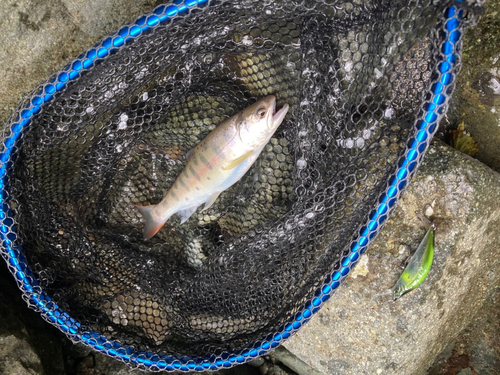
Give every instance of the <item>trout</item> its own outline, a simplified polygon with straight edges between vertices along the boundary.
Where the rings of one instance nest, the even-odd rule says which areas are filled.
[[[187,221],[200,205],[204,204],[203,211],[212,206],[220,194],[241,179],[253,164],[278,127],[282,122],[289,108],[287,103],[276,113],[276,100],[274,96],[267,96],[226,120],[219,125],[211,132],[193,149],[185,156],[188,160],[186,165],[160,203],[155,205],[145,206],[134,205],[142,215],[145,222],[143,230],[144,239],[152,238],[172,215],[177,214],[181,219],[181,224]]]

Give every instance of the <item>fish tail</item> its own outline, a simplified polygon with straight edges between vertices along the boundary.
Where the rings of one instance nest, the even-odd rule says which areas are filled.
[[[143,235],[144,239],[149,239],[155,235],[161,228],[169,218],[157,220],[159,219],[153,215],[153,211],[157,205],[142,206],[133,204],[134,208],[135,206],[142,215],[145,222],[143,230]]]

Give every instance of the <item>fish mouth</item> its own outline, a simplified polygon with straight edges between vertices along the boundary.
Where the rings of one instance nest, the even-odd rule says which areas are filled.
[[[270,95],[261,100],[267,105],[269,109],[268,116],[267,125],[269,129],[276,129],[280,125],[289,109],[289,105],[285,103],[280,110],[276,111],[276,98],[274,95]]]
[[[289,104],[284,104],[282,108],[276,112],[275,110],[276,108],[276,101],[274,100],[272,104],[272,114],[273,112],[272,121],[273,125],[276,126],[280,124],[283,120],[289,108]]]

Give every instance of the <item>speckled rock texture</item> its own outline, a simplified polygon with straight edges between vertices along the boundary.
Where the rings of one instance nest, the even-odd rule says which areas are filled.
[[[425,374],[438,354],[459,334],[486,305],[500,282],[500,260],[498,256],[500,225],[500,174],[480,163],[437,141],[431,147],[413,181],[386,226],[341,288],[308,324],[285,344],[288,349],[310,365],[327,374]],[[394,302],[387,296],[376,296],[394,285],[402,271],[407,258],[416,248],[426,232],[426,224],[418,220],[415,211],[421,211],[426,202],[433,206],[432,218],[436,225],[436,247],[433,267],[426,281],[418,288]]]
[[[500,312],[498,308],[500,304],[500,287],[497,286],[492,297],[488,299],[483,307],[473,319],[471,323],[459,334],[437,358],[429,370],[427,375],[460,374],[473,373],[483,375],[498,375],[500,372],[500,345],[498,332],[500,328]]]
[[[153,0],[48,0],[41,1],[33,0],[1,0],[0,8],[0,123],[4,123],[23,98],[40,83],[47,79],[50,75],[107,35],[126,23],[131,22],[140,15],[154,8],[157,3]]]

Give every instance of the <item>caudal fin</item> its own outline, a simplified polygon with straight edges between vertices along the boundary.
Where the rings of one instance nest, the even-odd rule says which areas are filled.
[[[149,239],[155,235],[168,219],[158,221],[153,215],[153,211],[156,205],[144,206],[136,205],[132,205],[137,208],[142,215],[145,222],[144,224],[143,233],[144,239]]]

